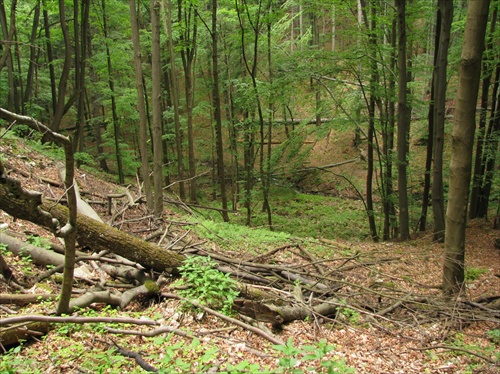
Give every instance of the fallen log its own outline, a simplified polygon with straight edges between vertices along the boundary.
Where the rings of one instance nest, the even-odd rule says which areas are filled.
[[[7,347],[11,345],[20,343],[22,341],[32,337],[40,337],[48,333],[49,329],[49,324],[46,322],[40,321],[38,322],[24,323],[6,328],[0,330],[0,346]]]
[[[96,251],[107,249],[132,261],[139,263],[145,267],[157,271],[178,274],[177,268],[184,262],[185,257],[175,252],[162,248],[112,227],[80,214],[77,219],[77,240],[80,245]],[[15,195],[6,184],[0,183],[0,205],[5,212],[15,217],[27,220],[39,225],[52,229],[66,225],[68,213],[66,207],[43,199],[37,194],[23,189],[17,184],[8,178],[7,179],[17,187]]]
[[[29,304],[42,302],[48,300],[55,300],[58,295],[56,294],[0,294],[0,304],[12,304],[20,306],[28,305]]]
[[[0,243],[7,245],[9,251],[21,257],[30,257],[35,264],[44,266],[49,265],[60,266],[64,264],[64,256],[58,253],[39,247],[33,245],[22,241],[4,233],[3,231],[0,231]]]

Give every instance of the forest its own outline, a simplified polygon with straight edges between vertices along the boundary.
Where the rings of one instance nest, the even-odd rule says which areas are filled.
[[[35,372],[155,372],[299,373],[306,372],[496,372],[500,362],[500,194],[497,164],[500,124],[498,0],[134,0],[30,1],[0,0],[0,207],[2,214],[0,237],[0,352],[0,373]],[[387,347],[401,344],[401,349],[391,359]],[[366,340],[366,351],[355,342],[358,334]],[[383,352],[370,355],[374,343]],[[36,356],[49,360],[41,365]]]

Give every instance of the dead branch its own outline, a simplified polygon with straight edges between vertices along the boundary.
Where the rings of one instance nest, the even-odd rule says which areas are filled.
[[[148,372],[157,372],[158,370],[153,366],[146,362],[138,352],[133,352],[135,351],[128,350],[120,346],[114,341],[111,338],[112,344],[112,346],[114,346],[120,354],[124,356],[129,358],[133,358],[139,366],[143,369]]]
[[[469,349],[459,347],[444,345],[434,345],[432,346],[424,347],[420,348],[416,347],[410,349],[419,351],[423,350],[444,349],[454,351],[461,352],[475,356],[480,358],[488,362],[497,366],[499,365],[499,361],[497,360],[492,359]]]
[[[255,327],[233,318],[227,316],[201,304],[196,301],[189,300],[181,297],[177,295],[173,294],[162,293],[161,296],[167,298],[172,298],[184,301],[189,303],[198,308],[223,320],[239,326],[244,328],[255,333],[269,341],[274,344],[280,345],[284,345],[285,343],[279,339],[278,339]]]
[[[58,295],[54,294],[0,294],[0,304],[12,304],[20,306],[36,303],[48,300],[55,300]]]
[[[55,316],[33,315],[23,315],[21,316],[2,318],[0,321],[0,326],[12,325],[17,323],[34,322],[59,323],[74,323],[78,324],[95,323],[120,323],[124,324],[147,325],[152,326],[161,324],[156,321],[145,319],[140,319],[125,317],[90,317],[68,316]]]

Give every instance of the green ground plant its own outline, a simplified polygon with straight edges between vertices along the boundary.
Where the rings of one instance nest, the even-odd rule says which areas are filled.
[[[492,329],[486,333],[487,336],[494,344],[499,345],[500,345],[500,329]]]
[[[189,300],[193,300],[203,305],[212,306],[220,309],[222,313],[228,315],[232,314],[232,306],[235,299],[239,293],[236,282],[231,278],[229,273],[225,274],[216,269],[217,263],[210,258],[196,256],[187,258],[179,269],[182,277],[180,282],[188,286],[188,288],[179,291],[180,295]]]
[[[465,269],[465,280],[470,282],[473,281],[477,280],[480,276],[486,273],[487,273],[488,269],[483,268],[467,267]]]

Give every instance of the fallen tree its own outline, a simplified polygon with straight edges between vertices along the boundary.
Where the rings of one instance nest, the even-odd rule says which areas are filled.
[[[160,272],[166,272],[178,275],[178,269],[185,257],[173,251],[162,248],[146,241],[86,216],[79,214],[77,218],[77,240],[80,246],[96,251],[107,249],[134,262],[139,263],[145,267]],[[67,208],[59,204],[43,199],[41,194],[23,189],[18,181],[7,176],[5,183],[0,183],[0,205],[5,212],[17,218],[24,219],[49,229],[56,230],[67,221]],[[10,186],[15,186],[15,193],[12,193]]]

